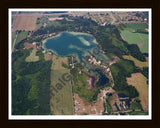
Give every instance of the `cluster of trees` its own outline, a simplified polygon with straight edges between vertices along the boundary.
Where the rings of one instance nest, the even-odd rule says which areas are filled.
[[[139,96],[139,94],[135,87],[131,85],[128,85],[126,79],[126,77],[131,77],[131,73],[133,73],[137,71],[133,62],[134,61],[126,60],[120,60],[120,61],[112,65],[111,68],[112,73],[114,80],[114,85],[115,83],[114,89],[118,92],[124,93],[126,95],[131,98],[134,98]]]
[[[141,53],[141,52],[136,44],[128,44],[127,47],[129,51],[130,54],[137,59],[143,62],[145,62],[146,61],[145,56],[145,55]]]
[[[29,50],[20,50],[12,53],[12,114],[15,115],[43,115],[47,114],[46,115],[50,114],[50,105],[49,107],[50,97],[49,93],[50,91],[50,73],[51,61],[47,61],[41,60],[37,62],[25,62],[25,58],[29,55]]]
[[[106,76],[103,71],[99,69],[95,69],[95,72],[98,74],[99,78],[96,84],[97,88],[102,89],[108,85],[109,81],[109,80]]]
[[[142,71],[141,72],[148,80],[149,75],[149,71],[148,67],[143,67]]]
[[[140,33],[149,34],[147,33],[149,32],[144,29],[138,29],[134,32]]]

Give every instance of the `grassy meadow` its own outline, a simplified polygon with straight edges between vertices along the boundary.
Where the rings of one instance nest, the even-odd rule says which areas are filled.
[[[28,31],[22,31],[18,33],[15,32],[17,31],[13,32],[12,33],[12,48],[14,48],[14,46],[24,39],[27,38],[28,34]]]
[[[64,73],[68,73],[69,74],[64,77],[67,77],[70,73],[69,69],[64,68],[62,65],[62,63],[68,64],[68,60],[67,57],[60,57],[53,55],[52,61],[53,59],[53,61],[51,69],[51,82],[50,89],[52,93],[50,101],[50,106],[51,114],[58,115],[73,115],[74,113],[74,104],[73,100],[72,87],[71,80],[67,81],[64,81],[63,78],[62,79]],[[56,84],[59,83],[62,85],[61,89],[57,90],[58,91],[56,94],[56,91],[52,89],[53,87],[56,88]],[[66,85],[62,84],[62,83],[59,79],[61,79],[65,84]]]
[[[148,26],[144,24],[127,24],[125,28],[122,28],[125,30],[121,30],[121,35],[124,37],[125,41],[126,41],[130,44],[139,44],[140,51],[143,53],[148,53],[148,45],[149,39],[147,31],[146,33],[144,32],[139,32],[136,30],[141,30],[145,31],[145,29],[148,29]]]
[[[129,56],[125,55],[122,57],[125,59],[134,61],[134,62],[136,66],[141,68],[146,67],[148,67],[148,62],[144,62],[140,61],[139,60],[135,58],[130,55]]]
[[[37,49],[36,51],[34,48],[28,57],[26,57],[25,61],[28,62],[35,62],[39,60],[39,56],[36,56]]]

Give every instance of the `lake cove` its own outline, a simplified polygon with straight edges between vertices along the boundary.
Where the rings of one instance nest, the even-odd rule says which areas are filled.
[[[88,55],[89,54],[88,51],[92,51],[92,49],[97,47],[98,46],[96,42],[96,40],[92,35],[84,33],[72,32],[61,32],[60,34],[55,37],[51,38],[49,38],[43,41],[43,45],[45,49],[51,50],[57,54],[57,55],[62,56],[73,55],[77,55],[79,60],[82,60],[82,56]]]

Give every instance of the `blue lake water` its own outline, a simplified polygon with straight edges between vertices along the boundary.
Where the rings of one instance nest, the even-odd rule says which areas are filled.
[[[53,51],[58,55],[63,56],[76,54],[80,60],[82,59],[82,55],[85,55],[87,51],[92,49],[96,47],[97,47],[96,41],[94,37],[92,35],[80,33],[67,32],[63,32],[58,35],[58,36],[53,38],[49,38],[44,41],[44,47],[47,49],[49,49]]]
[[[98,46],[96,42],[96,40],[92,35],[84,33],[72,32],[63,32],[58,35],[58,36],[51,38],[49,38],[43,41],[44,48],[49,49],[55,52],[57,55],[62,56],[73,55],[77,55],[79,60],[82,60],[82,56],[88,55],[89,53],[88,51],[92,52],[92,50]],[[98,54],[104,59],[106,57],[102,54]]]

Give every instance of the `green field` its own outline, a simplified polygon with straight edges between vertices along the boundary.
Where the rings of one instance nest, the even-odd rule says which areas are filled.
[[[12,48],[15,46],[16,40],[15,41],[16,37],[16,32],[12,32]]]
[[[123,29],[125,30],[121,30],[121,33],[122,35],[129,44],[142,44],[141,48],[140,46],[140,51],[143,53],[148,53],[148,44],[149,40],[148,35],[147,33],[141,33],[143,32],[139,33],[141,32],[136,32],[136,30],[146,30],[144,29],[148,28],[148,26],[144,24],[128,24],[127,23],[126,28]]]
[[[59,57],[55,55],[54,54],[52,60],[51,74],[51,78],[50,93],[51,91],[50,100],[50,110],[52,115],[73,115],[74,113],[73,99],[72,88],[71,80],[65,81],[65,78],[66,80],[69,75],[70,77],[70,72],[68,68],[63,67],[63,63],[67,65],[68,61],[68,58],[66,57]],[[57,92],[52,88],[54,88],[59,92]],[[67,73],[67,75],[65,75],[63,74]],[[64,77],[62,76],[64,75]]]
[[[130,29],[128,30],[134,29],[132,30],[139,29],[143,29],[148,28],[148,25],[144,24],[125,24],[126,28],[124,29]]]
[[[122,57],[125,59],[130,60],[134,61],[134,62],[136,66],[141,68],[146,67],[148,67],[148,62],[144,62],[140,61],[132,56],[129,55],[129,56],[126,55]]]
[[[28,62],[35,62],[39,60],[39,56],[36,56],[36,52],[38,52],[36,50],[32,50],[32,51],[28,57],[26,57],[25,61]]]
[[[23,31],[19,33],[18,34],[16,41],[16,44],[20,42],[22,40],[26,38],[27,38],[28,34],[28,31]]]
[[[127,114],[132,115],[148,115],[148,112],[142,111],[132,111],[134,112],[130,112]]]
[[[55,92],[55,90],[52,90],[51,98],[50,100],[50,104],[51,114],[56,115],[72,115],[74,114],[73,97],[72,92],[72,88],[71,81],[65,81],[63,80],[66,85],[64,85],[62,84],[62,88],[58,90],[58,93]],[[60,80],[58,79],[63,79],[62,77],[64,73],[69,73],[69,70],[68,69],[64,69],[62,70],[52,70],[51,73],[51,84],[50,89],[52,89],[52,87],[56,88],[56,84],[59,83],[61,84]]]
[[[15,45],[24,39],[27,38],[28,34],[28,31],[24,31],[20,32],[17,32],[18,34],[17,33],[17,38],[16,36],[16,32],[15,32],[12,32],[12,47],[13,49]]]

